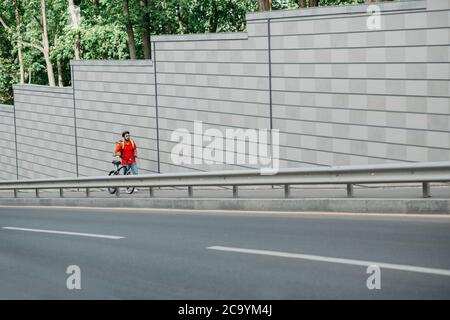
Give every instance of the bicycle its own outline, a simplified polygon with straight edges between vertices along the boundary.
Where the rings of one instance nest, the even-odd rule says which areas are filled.
[[[116,175],[131,175],[132,173],[131,169],[129,169],[126,165],[122,165],[120,160],[115,159],[111,162],[115,165],[116,169],[109,172],[109,176]],[[131,194],[135,191],[135,187],[126,187],[125,189],[127,194]],[[108,191],[110,194],[114,194],[118,191],[116,187],[108,187]]]

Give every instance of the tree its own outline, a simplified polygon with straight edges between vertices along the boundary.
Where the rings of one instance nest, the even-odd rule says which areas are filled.
[[[10,40],[11,35],[5,28],[3,23],[0,23],[0,103],[12,103],[13,99],[13,95],[12,84],[19,82],[18,76],[18,72],[17,68],[16,57],[14,54],[14,42]],[[3,13],[3,18],[0,17],[1,20],[6,20],[5,12],[1,12]]]
[[[19,10],[19,4],[18,0],[14,0],[15,15],[17,30],[17,42],[18,58],[19,62],[20,78],[20,82],[22,85],[25,81],[24,70],[23,58],[22,51],[22,46],[21,41],[22,41],[20,33],[21,18]]]
[[[17,37],[17,47],[21,49],[23,45],[34,48],[38,50],[43,54],[47,69],[48,82],[50,86],[55,86],[55,80],[52,65],[50,61],[50,49],[48,39],[47,26],[46,13],[45,0],[40,0],[40,8],[41,20],[35,15],[33,15],[34,18],[38,23],[40,27],[42,36],[40,45],[34,42],[29,42],[23,41],[21,35]],[[4,19],[0,17],[0,23],[4,26],[2,27],[13,36],[15,36],[11,28],[6,23]],[[20,24],[16,27],[20,30]],[[18,5],[14,10],[18,9]],[[19,17],[19,23],[20,21],[20,15]],[[16,18],[18,15],[16,13]]]
[[[148,4],[148,0],[140,0],[141,16],[141,35],[144,53],[144,59],[151,59],[151,55],[150,34],[150,21]]]
[[[259,11],[271,11],[272,9],[272,0],[258,0],[258,7]]]
[[[10,39],[16,42],[16,46],[18,55],[19,68],[20,76],[20,83],[24,83],[24,69],[23,64],[22,45],[22,41],[20,31],[21,22],[21,18],[19,10],[19,5],[18,0],[14,0],[14,8],[15,24],[14,29],[7,24],[4,19],[0,15],[0,23],[8,35]]]
[[[129,9],[129,1],[127,0],[123,0],[123,14],[125,21],[128,38],[128,45],[130,56],[133,60],[137,58],[136,51],[136,47],[133,28],[131,21]]]
[[[45,4],[45,0],[40,0],[41,8],[41,17],[42,39],[42,50],[46,64],[49,84],[51,86],[55,86],[55,79],[53,69],[53,67],[50,60],[50,48],[47,27],[46,8]]]
[[[78,4],[76,4],[74,0],[68,0],[69,4],[69,10],[71,18],[71,26],[75,33],[75,45],[74,52],[76,61],[77,60],[79,60],[81,56],[80,49],[80,35],[79,31],[80,25],[80,8]]]

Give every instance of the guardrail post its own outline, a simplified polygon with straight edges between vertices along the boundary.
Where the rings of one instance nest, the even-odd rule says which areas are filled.
[[[192,186],[188,186],[188,195],[190,198],[193,197],[193,187]]]
[[[35,190],[35,194],[36,198],[39,198],[40,197],[39,193],[39,189],[37,187]]]
[[[289,198],[291,194],[291,190],[290,185],[286,184],[284,186],[284,194],[285,198]]]
[[[422,184],[422,188],[423,198],[427,198],[431,197],[430,192],[430,183],[425,182],[423,183]]]
[[[115,194],[117,198],[120,197],[120,188],[118,187],[116,187],[116,191]]]
[[[63,198],[64,196],[64,189],[62,188],[60,188],[59,191],[60,198]]]
[[[353,184],[347,184],[347,197],[353,197],[354,195]]]
[[[149,187],[149,195],[150,197],[154,197],[154,188],[153,187]]]
[[[17,198],[18,196],[18,190],[17,189],[13,189],[14,194],[14,198]]]
[[[234,185],[233,188],[233,197],[236,198],[238,197],[238,186]]]
[[[90,188],[86,188],[86,196],[87,198],[90,197]]]

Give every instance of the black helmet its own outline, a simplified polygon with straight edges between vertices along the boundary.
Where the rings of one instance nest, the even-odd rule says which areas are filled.
[[[122,137],[125,137],[126,134],[130,134],[130,132],[129,131],[125,131],[122,133]]]

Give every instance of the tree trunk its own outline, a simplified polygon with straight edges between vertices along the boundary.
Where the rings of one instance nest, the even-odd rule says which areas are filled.
[[[78,30],[75,37],[75,60],[80,60],[81,58],[81,43],[80,34]]]
[[[74,0],[68,0],[69,4],[69,10],[70,12],[72,25],[72,29],[74,29],[76,33],[75,38],[75,43],[74,50],[75,60],[80,60],[81,55],[80,50],[80,36],[79,32],[80,22],[80,10],[79,6],[75,5]]]
[[[127,0],[123,0],[123,14],[125,18],[126,27],[127,31],[128,39],[128,44],[130,56],[130,58],[134,60],[137,58],[136,53],[136,47],[134,37],[134,33],[131,21],[129,14],[129,1]]]
[[[25,79],[24,64],[23,59],[22,50],[20,42],[18,42],[18,57],[19,61],[20,75],[20,83],[23,84],[25,83]]]
[[[58,80],[58,85],[59,87],[63,87],[64,86],[63,82],[63,78],[62,65],[61,61],[58,58],[57,63]]]
[[[259,11],[271,11],[272,9],[272,0],[258,0],[258,5]]]
[[[40,0],[41,5],[42,25],[43,36],[42,34],[42,37],[43,51],[47,69],[48,81],[50,86],[55,86],[55,79],[53,69],[53,67],[50,60],[50,51],[48,38],[47,27],[46,13],[45,0]]]
[[[181,34],[184,34],[184,23],[182,18],[182,14],[180,5],[178,3],[177,8],[177,17],[179,29],[179,33]],[[164,3],[165,5],[165,2]]]
[[[209,19],[209,32],[211,33],[215,33],[217,32],[218,24],[217,10],[215,6],[212,9],[212,13]]]
[[[99,2],[99,0],[93,0],[92,3],[94,8],[93,12],[94,10],[94,16],[97,17],[100,15]]]
[[[307,6],[306,0],[299,0],[299,7],[302,8],[306,8]]]
[[[62,87],[64,86],[63,81],[63,75],[62,64],[59,58],[57,58],[56,64],[57,64],[58,87]],[[58,30],[56,29],[54,37],[54,46],[57,47],[58,45]]]
[[[144,54],[144,59],[151,59],[151,55],[150,34],[150,19],[148,11],[148,0],[140,0],[140,5],[142,13],[142,26],[141,35],[143,44]]]
[[[14,0],[15,10],[16,24],[19,31],[17,43],[18,51],[18,56],[20,72],[20,83],[23,84],[25,83],[25,76],[23,58],[22,51],[21,36],[19,28],[21,23],[21,19],[19,11],[18,0]]]
[[[319,0],[309,0],[309,7],[317,7],[319,3],[318,4]]]

